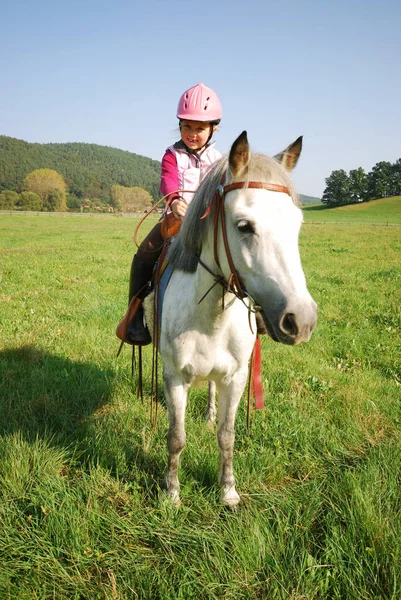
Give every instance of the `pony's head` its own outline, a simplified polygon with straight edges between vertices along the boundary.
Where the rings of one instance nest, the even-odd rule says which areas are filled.
[[[227,189],[224,200],[225,223],[230,253],[241,283],[260,309],[269,335],[276,341],[288,344],[295,344],[309,339],[316,322],[317,308],[307,289],[298,249],[298,238],[302,220],[302,215],[289,173],[297,163],[302,147],[301,137],[274,158],[251,153],[245,131],[234,142],[228,158],[222,159],[202,183],[189,207],[181,229],[180,240],[169,255],[174,267],[194,272],[198,265],[198,258],[216,270],[214,263],[214,208],[203,218],[218,186],[224,181]],[[223,242],[220,228],[217,241],[218,260],[224,277],[228,280],[232,271]],[[243,187],[236,189],[231,184],[244,182]],[[253,187],[254,182],[267,185],[260,188]]]

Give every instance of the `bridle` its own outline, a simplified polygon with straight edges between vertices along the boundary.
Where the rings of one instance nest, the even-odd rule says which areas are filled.
[[[238,189],[263,189],[271,191],[284,193],[290,195],[288,187],[279,184],[249,181],[251,182],[235,182],[224,186],[225,175],[224,174],[222,182],[217,188],[207,209],[200,219],[206,218],[214,207],[214,232],[213,243],[214,261],[221,270],[221,266],[218,254],[218,238],[219,224],[221,228],[222,235],[225,253],[228,264],[230,270],[230,274],[227,281],[222,275],[215,274],[199,257],[198,262],[204,268],[215,278],[215,282],[212,286],[201,299],[199,304],[216,284],[220,284],[227,291],[233,294],[242,301],[248,297],[252,303],[252,307],[247,306],[249,312],[256,312],[261,309],[256,305],[255,301],[247,291],[242,283],[239,275],[233,261],[231,252],[228,241],[226,223],[224,204],[225,198],[230,191]]]

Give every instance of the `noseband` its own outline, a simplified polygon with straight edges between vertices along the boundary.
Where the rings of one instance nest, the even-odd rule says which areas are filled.
[[[215,277],[215,284],[220,283],[226,290],[242,300],[246,297],[249,297],[254,305],[253,309],[247,308],[253,312],[260,310],[255,304],[254,300],[246,290],[241,281],[233,261],[228,241],[225,214],[224,203],[225,197],[230,191],[238,189],[263,189],[271,191],[284,193],[290,195],[288,187],[272,183],[252,182],[237,182],[226,185],[220,184],[217,188],[211,201],[207,209],[201,218],[202,219],[209,215],[214,207],[214,238],[213,242],[214,258],[217,265],[221,269],[220,261],[218,255],[218,235],[219,223],[221,224],[221,228],[225,252],[230,271],[230,275],[227,281],[221,276],[217,275],[199,258],[199,263],[210,273]],[[210,288],[200,301],[207,295],[212,288]]]

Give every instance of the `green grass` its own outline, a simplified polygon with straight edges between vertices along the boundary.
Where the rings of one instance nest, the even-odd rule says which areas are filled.
[[[351,223],[392,224],[401,224],[401,195],[396,197],[386,198],[378,200],[373,200],[366,203],[356,204],[333,208],[328,208],[324,204],[305,206],[303,208],[305,222],[328,222]]]
[[[137,401],[130,377],[130,354],[127,348],[117,360],[116,325],[125,310],[134,220],[114,217],[0,216],[0,598],[13,600],[130,599],[279,599],[398,600],[401,596],[401,339],[401,240],[398,228],[373,225],[307,225],[300,239],[303,262],[311,293],[319,304],[319,323],[310,343],[294,348],[277,345],[265,337],[262,341],[266,409],[253,414],[250,438],[246,434],[246,405],[242,403],[237,419],[234,464],[242,505],[234,514],[220,508],[217,485],[217,451],[216,435],[205,426],[206,389],[191,390],[187,419],[188,438],[181,465],[182,505],[178,510],[165,501],[159,489],[166,467],[166,410],[162,399],[155,433],[149,422],[150,348],[145,357],[145,405]]]

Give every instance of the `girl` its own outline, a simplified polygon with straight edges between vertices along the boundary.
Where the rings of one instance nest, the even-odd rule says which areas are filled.
[[[167,215],[172,215],[179,226],[186,213],[187,207],[193,196],[192,192],[196,190],[200,183],[215,161],[221,158],[221,154],[213,147],[212,138],[222,117],[221,103],[214,91],[200,82],[183,93],[178,104],[177,114],[181,139],[167,149],[162,159],[160,192],[163,196],[167,195]],[[154,267],[163,247],[162,219],[154,227],[139,247],[132,261],[129,288],[129,309],[122,321],[117,329],[117,335],[127,343],[135,345],[147,345],[152,341],[144,320],[142,301],[148,291]]]

